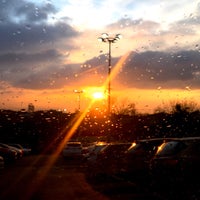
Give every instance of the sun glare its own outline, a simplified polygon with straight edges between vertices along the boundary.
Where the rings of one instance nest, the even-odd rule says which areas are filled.
[[[104,93],[100,91],[96,91],[98,92],[94,92],[92,95],[94,99],[103,99],[104,97]]]
[[[104,87],[89,87],[84,89],[85,93],[84,93],[86,97],[87,97],[93,100],[93,101],[105,99],[106,98],[105,89]]]

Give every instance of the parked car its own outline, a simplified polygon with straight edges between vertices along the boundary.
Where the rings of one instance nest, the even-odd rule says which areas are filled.
[[[4,159],[1,155],[0,157],[0,169],[1,171],[4,167]]]
[[[8,145],[22,150],[23,151],[23,155],[27,155],[31,154],[31,148],[29,148],[25,147],[20,144],[16,143],[11,143]]]
[[[67,145],[65,145],[63,150],[62,153],[65,158],[78,159],[82,159],[83,157],[82,151],[83,147],[81,142],[74,141],[70,141],[65,144]]]
[[[11,163],[15,161],[17,158],[17,153],[16,151],[9,148],[7,148],[0,146],[0,157],[1,155],[4,159],[5,164]]]
[[[180,166],[182,173],[183,177],[184,176],[195,178],[199,177],[200,173],[200,141],[198,140],[199,141],[194,141],[189,144],[187,148],[183,150],[179,156],[179,160]]]
[[[110,143],[104,147],[97,155],[96,162],[96,169],[98,172],[99,173],[110,175],[120,173],[122,170],[123,172],[123,164],[122,160],[124,159],[125,151],[133,144],[131,143]]]
[[[9,144],[1,143],[0,142],[0,146],[6,148],[16,151],[18,160],[20,157],[21,159],[23,155],[23,151],[20,149],[13,146],[7,145]]]
[[[139,173],[140,172],[144,173],[149,171],[149,163],[152,158],[157,150],[159,145],[161,145],[162,144],[164,139],[162,138],[156,138],[154,139],[150,139],[140,140],[133,143],[129,149],[125,152],[124,165],[125,173],[129,174],[129,175],[133,174],[134,175]]]
[[[173,174],[173,173],[177,175],[177,172],[178,174],[180,168],[179,163],[179,156],[182,150],[186,149],[186,148],[188,144],[187,141],[177,139],[177,140],[168,141],[163,143],[159,146],[157,151],[153,157],[150,162],[150,168],[151,172],[155,175],[165,174],[166,175]]]

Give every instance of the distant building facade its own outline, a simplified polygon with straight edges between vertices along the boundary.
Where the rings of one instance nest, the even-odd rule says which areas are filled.
[[[35,108],[33,104],[31,103],[29,104],[28,105],[28,112],[34,112],[35,110]]]

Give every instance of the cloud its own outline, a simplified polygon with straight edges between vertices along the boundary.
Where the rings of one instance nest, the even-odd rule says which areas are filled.
[[[16,16],[22,19],[22,20],[24,19],[27,23],[27,21],[32,23],[41,21],[46,20],[48,19],[48,15],[53,14],[55,14],[57,10],[55,8],[52,4],[45,4],[41,6],[36,5],[32,3],[26,3],[17,7],[15,12]]]
[[[51,4],[46,4],[38,5],[22,0],[20,1],[11,0],[7,1],[0,1],[0,24],[1,22],[0,31],[0,41],[1,45],[0,48],[0,52],[13,51],[28,51],[26,50],[32,51],[37,48],[41,49],[42,46],[49,45],[49,46],[53,43],[59,41],[63,39],[70,39],[79,35],[77,31],[67,23],[65,23],[69,21],[63,21],[62,19],[54,21],[54,23],[49,23],[50,17],[57,12],[56,8]],[[72,49],[74,48],[69,41],[66,45],[67,48]]]
[[[132,27],[132,29],[136,31],[136,29],[140,30],[144,29],[150,33],[153,28],[154,30],[160,27],[160,24],[154,21],[148,20],[143,20],[142,18],[136,19],[126,18],[122,18],[120,19],[116,22],[109,25],[107,26],[110,28],[119,28],[121,26],[122,28],[131,27]]]
[[[73,75],[76,71],[77,67],[77,64],[72,64],[64,65],[62,61],[63,55],[59,52],[53,49],[45,51],[38,53],[33,54],[27,53],[18,53],[20,54],[8,53],[0,56],[0,66],[1,80],[6,82],[13,86],[23,88],[35,89],[56,88],[61,87],[72,79],[73,79]]]
[[[119,71],[117,76],[113,82],[119,82],[122,86],[131,88],[131,87],[143,89],[154,89],[158,87],[169,88],[184,88],[188,86],[188,85],[193,88],[200,88],[200,63],[200,51],[189,51],[169,52],[149,51],[138,53],[132,52],[126,62],[121,66],[121,70]],[[102,58],[96,58],[90,60],[92,61],[88,61],[86,66],[90,66],[90,70],[89,68],[86,74],[87,68],[85,68],[85,79],[90,74],[98,73],[100,78],[102,74],[102,76],[106,77],[107,69],[107,63],[105,63]],[[113,67],[120,58],[113,58]]]
[[[70,53],[66,54],[65,51],[71,51],[79,48],[72,43],[72,39],[80,36],[80,33],[67,23],[66,16],[64,22],[63,19],[57,20],[52,23],[49,22],[49,17],[58,11],[50,4],[37,5],[23,0],[19,1],[11,0],[9,1],[0,1],[0,65],[1,81],[6,82],[14,87],[35,89],[48,88],[46,87],[54,88],[59,87],[64,84],[72,72],[71,67],[77,68],[75,64],[68,65],[64,62],[69,58]],[[58,81],[53,80],[55,77]],[[65,49],[63,50],[63,45]]]
[[[103,54],[96,58],[97,46],[93,42],[97,37],[95,32],[85,30],[82,34],[69,24],[70,17],[66,16],[62,18],[54,20],[52,17],[60,12],[51,4],[41,4],[37,5],[23,0],[19,1],[13,0],[0,2],[0,64],[1,80],[6,82],[13,86],[32,89],[61,88],[67,84],[88,83],[90,77],[91,79],[90,84],[95,84],[95,79],[101,85],[107,76],[107,62],[108,58]],[[198,40],[197,33],[199,26],[199,17],[196,13],[195,15],[186,17],[182,20],[178,20],[164,28],[161,22],[150,19],[146,19],[141,17],[135,18],[128,15],[122,18],[118,17],[118,21],[109,24],[104,30],[111,32],[122,33],[123,39],[115,49],[116,56],[111,59],[114,66],[118,60],[118,55],[122,55],[129,51],[133,51],[128,60],[123,66],[115,80],[126,87],[149,88],[153,88],[160,86],[169,88],[182,87],[189,84],[193,87],[200,87],[199,71],[200,56],[198,51],[190,50],[196,46]],[[80,54],[87,54],[92,57],[80,67],[77,50],[81,50]],[[69,62],[72,53],[74,63]],[[132,1],[127,2],[134,7]],[[101,3],[105,10],[105,3]],[[174,84],[177,80],[180,85]],[[69,52],[66,57],[65,51]],[[125,9],[126,4],[122,5]],[[141,5],[137,4],[136,7]]]
[[[8,21],[13,22],[28,22],[33,23],[37,22],[37,23],[48,19],[48,16],[57,12],[56,8],[51,4],[36,5],[36,4],[23,0],[18,1],[14,0],[11,0],[7,1],[1,1],[0,4],[0,17],[3,21],[8,22]]]
[[[41,50],[42,46],[48,44],[50,47],[53,42],[56,42],[62,39],[70,39],[70,38],[78,36],[78,32],[73,29],[70,25],[60,22],[57,23],[53,25],[43,24],[36,25],[20,24],[20,25],[12,23],[8,23],[0,26],[0,44],[1,42],[0,51],[6,52],[4,51],[16,51],[21,50],[19,51],[28,50],[26,49],[32,50],[37,47]],[[66,46],[66,47],[71,49],[75,48],[69,42]]]
[[[123,67],[123,71],[120,75],[121,82],[129,86],[141,88],[143,87],[148,88],[155,88],[159,86],[167,88],[182,88],[190,84],[194,88],[199,88],[200,86],[199,78],[197,75],[200,70],[200,53],[197,51],[191,51],[169,52],[162,52],[148,51],[141,53],[133,53],[128,62]]]
[[[159,87],[166,88],[184,88],[188,86],[192,88],[200,88],[200,53],[197,51],[164,52],[154,51],[147,51],[139,53],[132,52],[126,62],[122,65],[120,70],[115,78],[113,82],[129,88],[133,87],[143,89],[154,89]],[[103,84],[107,76],[108,63],[107,62],[107,56],[103,55],[94,58],[84,63],[80,69],[79,64],[74,64],[62,65],[61,61],[59,65],[60,56],[58,52],[48,51],[41,55],[28,55],[26,59],[24,59],[24,63],[28,62],[28,60],[37,60],[38,64],[41,58],[45,58],[52,64],[44,65],[35,64],[30,72],[30,68],[25,68],[25,64],[23,68],[19,69],[17,65],[9,71],[5,69],[4,73],[5,79],[14,85],[23,88],[35,89],[60,88],[64,87],[66,85],[79,84],[79,83],[87,85]],[[114,67],[119,58],[112,58],[112,63]]]

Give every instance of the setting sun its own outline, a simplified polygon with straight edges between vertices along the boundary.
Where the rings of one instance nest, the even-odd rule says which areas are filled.
[[[92,94],[92,95],[94,99],[101,99],[105,98],[105,96],[103,92],[99,91],[95,92]]]
[[[86,97],[90,98],[88,99],[97,100],[101,100],[106,98],[105,88],[103,87],[88,87],[84,89],[85,93],[84,93]]]

